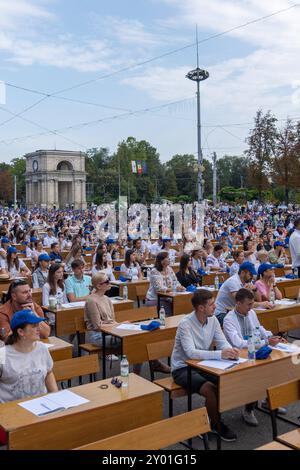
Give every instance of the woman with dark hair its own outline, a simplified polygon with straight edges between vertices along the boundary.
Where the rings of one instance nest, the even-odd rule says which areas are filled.
[[[64,261],[65,261],[65,271],[69,273],[72,273],[72,270],[71,265],[74,260],[81,259],[84,263],[85,265],[85,261],[83,255],[83,250],[81,244],[82,243],[75,243],[72,247],[70,251],[66,257]]]
[[[60,301],[57,303],[68,303],[68,299],[66,294],[64,280],[64,270],[61,264],[56,263],[56,264],[51,265],[49,269],[47,282],[43,285],[42,290],[42,305],[47,306],[49,305],[49,296],[54,296]]]
[[[132,250],[127,250],[125,256],[125,261],[121,266],[121,270],[120,268],[121,275],[122,275],[130,280],[135,280],[142,279],[143,276],[141,270],[139,263],[136,260],[136,253]]]
[[[48,349],[45,344],[40,341],[39,323],[44,321],[45,319],[38,316],[30,310],[22,310],[15,313],[11,320],[11,326],[12,334],[6,339],[5,354],[5,361],[0,366],[0,403],[7,402],[58,391],[54,375],[52,370],[53,366],[53,362]]]
[[[191,285],[201,286],[202,284],[202,278],[192,267],[192,260],[191,256],[187,254],[183,254],[180,260],[180,266],[179,270],[176,274],[177,279],[180,284],[186,288]]]
[[[107,253],[100,249],[97,253],[95,263],[92,269],[92,275],[94,275],[100,272],[104,272],[108,277],[111,282],[116,280],[111,266],[108,264],[107,257]]]
[[[0,267],[2,271],[2,272],[10,274],[11,277],[18,277],[21,275],[27,277],[31,275],[30,271],[22,260],[18,258],[17,248],[10,246],[7,251],[7,255],[6,259],[1,259],[0,262]]]
[[[173,270],[170,266],[170,261],[169,257],[168,252],[159,252],[156,258],[155,265],[150,274],[150,285],[146,297],[146,305],[157,305],[157,292],[161,291],[168,292],[176,291],[180,292],[186,289],[179,283]],[[168,299],[161,299],[161,305],[165,308],[167,316],[171,314],[171,305]]]
[[[203,248],[199,247],[194,247],[191,254],[192,263],[192,267],[194,271],[198,272],[200,270],[204,270],[205,272],[205,263],[207,256],[207,254]]]

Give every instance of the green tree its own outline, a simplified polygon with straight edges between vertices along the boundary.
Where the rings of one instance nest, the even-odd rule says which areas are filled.
[[[194,201],[197,199],[197,161],[194,155],[186,154],[175,154],[165,165],[166,172],[171,171],[174,173],[176,181],[177,190],[180,195],[184,195],[189,196],[190,199]],[[164,190],[167,191],[167,188]]]
[[[254,127],[250,132],[247,141],[249,147],[246,153],[250,160],[249,171],[248,175],[251,183],[258,189],[259,199],[261,199],[263,190],[268,188],[271,169],[272,160],[275,154],[276,148],[277,133],[276,124],[277,120],[274,115],[273,116],[269,110],[264,116],[262,110],[258,110],[254,122]]]
[[[26,184],[25,180],[26,166],[26,161],[25,157],[20,157],[22,158],[15,158],[11,161],[10,170],[12,175],[17,177],[17,197],[19,201],[23,204],[25,203],[26,197]]]

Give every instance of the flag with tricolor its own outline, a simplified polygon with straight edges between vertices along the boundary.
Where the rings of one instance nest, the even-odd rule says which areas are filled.
[[[142,174],[143,170],[141,161],[137,161],[137,172],[139,175]]]
[[[137,170],[136,161],[131,161],[132,171],[132,173],[137,173]]]

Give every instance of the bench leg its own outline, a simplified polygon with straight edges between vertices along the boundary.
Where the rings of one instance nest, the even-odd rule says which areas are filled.
[[[173,417],[173,401],[169,392],[169,417]]]
[[[210,450],[208,436],[208,434],[204,434],[203,437],[204,449],[206,450]]]

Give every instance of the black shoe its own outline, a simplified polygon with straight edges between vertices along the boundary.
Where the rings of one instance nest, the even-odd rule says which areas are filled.
[[[222,440],[228,442],[232,442],[237,440],[237,436],[233,431],[232,432],[228,426],[226,426],[222,421],[220,424],[220,434],[217,428],[217,426],[213,427],[211,431],[214,434],[219,435]]]

